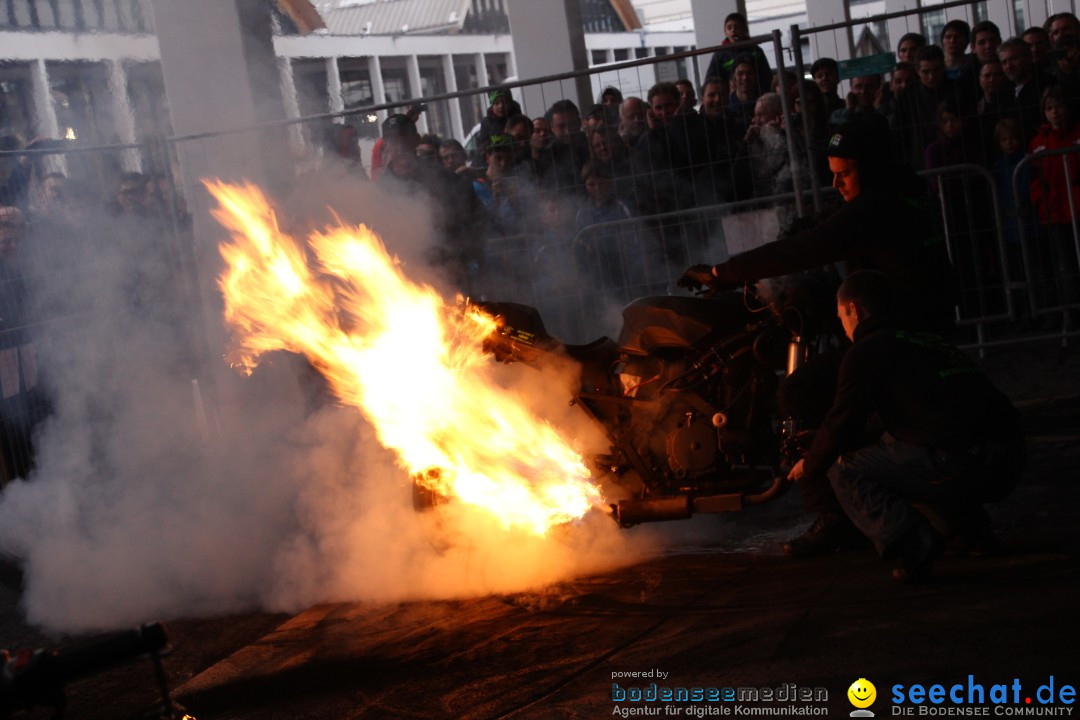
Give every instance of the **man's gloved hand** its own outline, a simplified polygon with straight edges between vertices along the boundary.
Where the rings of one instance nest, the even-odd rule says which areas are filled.
[[[712,266],[704,264],[698,264],[690,267],[684,273],[676,282],[677,286],[681,288],[697,291],[705,287],[710,287],[716,282],[716,278],[712,273]]]
[[[700,295],[711,298],[723,291],[734,289],[739,285],[722,281],[713,274],[713,266],[702,264],[690,267],[676,282],[677,286],[695,291]],[[705,292],[697,292],[704,288]]]

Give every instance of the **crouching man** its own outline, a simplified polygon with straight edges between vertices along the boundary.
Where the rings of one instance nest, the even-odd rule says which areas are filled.
[[[825,471],[842,509],[858,529],[871,540],[884,559],[896,561],[893,577],[904,582],[927,579],[950,534],[968,542],[990,544],[994,537],[981,504],[1005,497],[1019,481],[1027,455],[1018,411],[959,350],[933,334],[897,330],[894,323],[893,291],[888,277],[876,271],[858,271],[848,277],[837,292],[838,316],[853,346],[843,357],[835,400],[806,455],[788,474],[793,481]],[[876,443],[862,445],[869,422],[883,431]]]

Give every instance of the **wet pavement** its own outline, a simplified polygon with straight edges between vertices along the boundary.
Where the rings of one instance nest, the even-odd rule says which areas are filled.
[[[935,567],[935,579],[926,585],[898,586],[869,548],[797,563],[779,555],[778,541],[805,526],[796,492],[773,504],[727,516],[699,516],[683,524],[687,540],[629,567],[524,593],[462,600],[318,606],[292,617],[263,614],[170,623],[177,649],[166,663],[178,702],[195,718],[572,718],[802,714],[847,717],[854,709],[845,692],[860,677],[876,685],[877,697],[870,709],[878,718],[952,706],[893,702],[895,694],[914,686],[983,686],[988,703],[994,685],[1008,685],[1009,703],[988,707],[988,716],[1004,717],[1020,711],[1067,716],[1074,704],[1041,705],[1053,676],[1054,692],[1080,684],[1080,537],[1075,516],[1080,502],[1080,376],[1077,353],[1052,346],[1023,354],[1024,371],[1004,352],[987,359],[989,371],[1024,408],[1030,436],[1030,461],[1024,482],[1009,499],[989,508],[1007,552],[992,558],[946,556]],[[153,682],[148,668],[129,668],[72,686],[69,718],[128,717],[153,699]],[[667,691],[676,699],[684,688],[687,700],[652,701]],[[9,618],[14,607],[10,593],[2,596]]]
[[[1036,711],[1069,709],[1071,705],[1041,706],[1033,694],[1053,676],[1057,693],[1063,684],[1080,685],[1080,562],[1075,510],[1080,504],[1076,466],[1080,417],[1075,401],[1028,406],[1032,425],[1031,460],[1025,482],[1010,499],[990,508],[1007,553],[993,558],[946,556],[936,565],[933,583],[900,587],[869,548],[798,563],[779,556],[776,541],[801,527],[798,497],[793,493],[774,505],[728,516],[694,518],[699,530],[715,526],[714,542],[683,545],[627,569],[560,584],[535,593],[440,602],[329,605],[309,609],[178,688],[178,699],[198,718],[598,718],[616,715],[705,717],[723,714],[769,713],[782,706],[842,717],[854,710],[845,693],[854,680],[865,677],[877,686],[876,717],[894,714],[893,685],[967,684],[969,675],[989,693],[993,685],[1020,682],[1019,705],[989,707],[990,715],[1032,708],[1023,701],[1032,695]],[[787,694],[826,691],[826,701],[755,701],[615,702],[621,691],[650,693],[655,682],[656,692],[716,688],[782,688]]]

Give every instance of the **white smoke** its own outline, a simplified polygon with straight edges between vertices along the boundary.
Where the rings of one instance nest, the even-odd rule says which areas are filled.
[[[91,243],[93,249],[71,262],[63,283],[46,278],[34,286],[33,306],[52,317],[71,316],[67,322],[50,321],[38,343],[41,375],[53,404],[53,414],[38,428],[36,466],[29,480],[12,482],[0,495],[0,550],[18,558],[25,570],[24,608],[29,621],[64,631],[113,628],[150,620],[261,608],[299,610],[315,602],[460,596],[534,589],[566,578],[634,561],[653,543],[653,532],[624,533],[599,512],[542,540],[501,528],[496,518],[453,505],[434,515],[416,515],[411,506],[411,483],[357,411],[331,402],[306,364],[286,355],[269,356],[250,379],[224,368],[221,324],[199,330],[202,319],[220,324],[217,300],[207,297],[205,313],[173,281],[177,250],[162,232],[149,232],[147,226],[119,227],[102,222],[91,240],[84,230],[65,239],[69,244]],[[430,241],[427,216],[412,202],[363,183],[351,186],[352,205],[341,214],[363,217],[414,270]],[[504,369],[507,386],[554,421],[571,427],[595,451],[602,439],[567,402],[566,378],[515,365]],[[204,273],[216,275],[217,259],[203,252]],[[309,197],[294,199],[291,208],[321,207]],[[63,258],[65,237],[49,238]],[[284,224],[311,221],[294,215],[281,218]]]

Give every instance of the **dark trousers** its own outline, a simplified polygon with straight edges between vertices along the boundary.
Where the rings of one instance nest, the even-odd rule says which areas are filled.
[[[1014,488],[1022,473],[1026,456],[1023,440],[983,444],[975,455],[965,451],[934,450],[904,442],[884,432],[877,442],[843,455],[828,471],[828,479],[838,501],[857,528],[872,541],[880,554],[886,555],[891,547],[922,518],[912,506],[912,501],[928,503],[948,516],[988,501],[1001,499]]]

